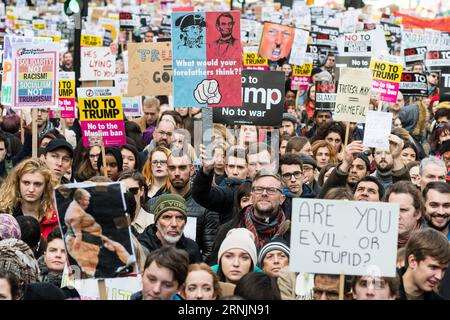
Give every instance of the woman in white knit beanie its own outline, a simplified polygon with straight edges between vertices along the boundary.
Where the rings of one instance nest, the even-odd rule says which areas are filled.
[[[244,275],[253,270],[257,263],[257,252],[254,240],[254,235],[248,230],[244,228],[236,228],[230,230],[220,246],[218,253],[218,261],[219,263],[217,273],[219,277],[220,281],[236,284]]]

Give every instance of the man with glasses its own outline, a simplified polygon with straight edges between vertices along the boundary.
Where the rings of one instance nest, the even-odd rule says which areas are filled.
[[[203,259],[205,262],[211,253],[219,222],[218,213],[204,208],[196,202],[192,196],[192,185],[191,178],[194,174],[194,168],[191,157],[182,149],[174,149],[168,159],[167,162],[168,173],[171,186],[167,193],[180,195],[185,199],[187,208],[187,216],[191,219],[188,223],[195,227],[195,239],[201,250]],[[158,201],[160,196],[150,199],[150,205]]]
[[[49,110],[45,108],[41,108],[37,110],[37,117],[36,119],[38,131],[38,140],[42,138],[45,134],[55,129],[53,124],[49,119]]]
[[[146,159],[152,150],[157,146],[164,147],[170,149],[172,145],[174,139],[175,123],[171,121],[166,119],[161,119],[158,123],[154,132],[153,133],[153,139],[150,144],[146,147],[142,153],[144,154]]]
[[[428,97],[431,98],[435,95],[438,94],[439,90],[438,86],[439,80],[439,72],[435,71],[430,71],[428,72],[427,73],[427,79],[428,93]]]
[[[303,163],[300,155],[292,153],[287,153],[280,158],[280,174],[286,188],[282,191],[286,198],[282,205],[285,214],[287,219],[290,219],[291,215],[292,207],[292,198],[314,198],[315,196],[312,190],[304,181],[304,163]]]

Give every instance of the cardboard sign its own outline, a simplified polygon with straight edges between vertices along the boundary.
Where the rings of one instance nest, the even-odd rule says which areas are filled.
[[[61,185],[54,190],[55,201],[59,224],[65,244],[69,264],[73,272],[79,272],[82,279],[87,278],[114,278],[138,272],[133,248],[131,240],[131,234],[126,211],[124,196],[124,187],[120,182],[99,184],[89,183],[77,183]]]
[[[439,97],[439,101],[450,101],[450,67],[445,67],[441,69],[441,76],[439,82],[439,90],[440,88]]]
[[[15,108],[26,107],[33,108],[52,107],[54,108],[58,106],[58,83],[59,55],[60,47],[58,43],[28,44],[30,43],[23,44],[17,43],[12,46],[12,52],[14,60],[13,67],[15,78],[13,85],[13,104]]]
[[[293,70],[291,78],[291,90],[306,90],[308,89],[311,77],[313,64],[311,63],[313,62],[307,62],[299,66],[297,65],[293,65]]]
[[[336,94],[336,84],[332,81],[328,81],[324,80],[322,81],[316,81],[315,90],[316,88],[315,97],[316,99],[315,110],[320,111],[329,111],[333,112],[335,108]]]
[[[268,63],[268,59],[260,57],[257,53],[251,52],[244,52],[243,60],[243,64],[244,68],[248,69],[259,70],[268,70],[269,68]]]
[[[423,62],[425,59],[425,55],[427,51],[427,48],[423,46],[424,47],[419,47],[404,49],[404,52],[403,50],[406,66],[411,65],[417,62]]]
[[[113,55],[109,47],[81,47],[81,81],[98,80],[114,80],[115,70],[115,55]]]
[[[338,121],[347,121],[351,122],[364,123],[366,118],[368,109],[372,84],[372,76],[369,69],[342,68],[340,72],[340,80],[337,87],[336,96],[335,112],[334,113],[333,120]]]
[[[60,115],[61,118],[75,118],[75,72],[59,72],[59,106],[61,110]]]
[[[172,12],[172,37],[174,101],[174,107],[220,107],[241,106],[242,101],[241,92],[242,49],[240,41],[240,14],[237,10],[229,12]],[[192,28],[197,29],[195,33],[187,32]]]
[[[277,127],[281,126],[283,110],[283,99],[285,90],[284,81],[284,76],[283,72],[269,72],[257,70],[242,70],[242,107],[222,108],[213,108],[213,118],[214,122],[232,125],[240,125],[247,124],[252,125],[273,126]]]
[[[399,213],[399,204],[376,202],[366,202],[341,200],[303,199],[293,198],[291,238],[289,271],[314,273],[356,275],[370,275],[394,277],[396,273],[397,244]]]
[[[426,56],[425,65],[430,68],[434,70],[444,66],[450,66],[450,50],[434,50],[432,51],[427,51]]]
[[[427,79],[425,74],[419,73],[407,72],[403,72],[401,78],[399,89],[403,95],[408,96],[428,96],[428,92]]]
[[[373,71],[373,91],[380,93],[380,100],[386,102],[396,102],[403,68],[402,64],[393,62],[389,62],[385,60],[380,60],[380,58],[372,58],[371,61],[370,67]]]
[[[81,37],[81,47],[98,47],[102,46],[103,41],[101,36],[94,35],[82,34]]]
[[[284,58],[288,57],[291,51],[295,36],[295,28],[275,23],[265,22],[259,48],[259,55],[272,61],[277,61]]]
[[[79,117],[81,124],[83,139],[83,146],[90,146],[89,140],[91,136],[96,137],[101,134],[105,146],[117,146],[126,145],[126,140],[121,99],[117,88],[111,87],[99,87],[97,88],[78,88],[78,99]]]
[[[392,122],[392,113],[388,112],[375,111],[369,110],[367,116],[364,131],[363,145],[367,147],[379,148],[383,150],[389,150],[389,136],[391,132]]]
[[[128,58],[128,96],[134,96],[163,95],[173,95],[172,58],[172,50],[170,41],[162,43],[129,43],[128,46],[129,53]]]

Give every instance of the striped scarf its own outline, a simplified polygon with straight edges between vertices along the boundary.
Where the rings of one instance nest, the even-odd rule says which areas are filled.
[[[281,236],[283,232],[283,228],[279,226],[283,225],[286,219],[284,214],[280,206],[275,218],[268,222],[262,221],[254,215],[253,206],[248,206],[243,215],[243,220],[241,220],[241,226],[247,229],[253,233],[255,237],[255,243],[258,250],[266,243],[272,239]]]

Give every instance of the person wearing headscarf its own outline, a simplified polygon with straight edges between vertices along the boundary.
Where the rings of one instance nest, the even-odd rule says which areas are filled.
[[[0,240],[11,239],[21,239],[21,230],[19,225],[17,221],[12,215],[8,214],[0,214]]]

